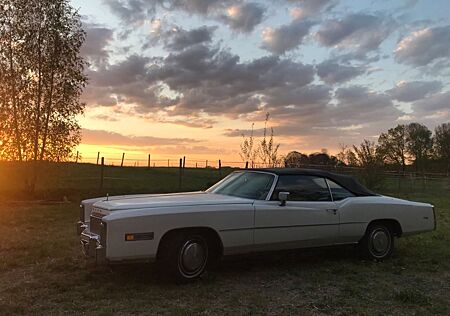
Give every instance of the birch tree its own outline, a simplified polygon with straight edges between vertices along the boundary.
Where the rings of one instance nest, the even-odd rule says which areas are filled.
[[[44,160],[61,161],[69,158],[73,148],[80,142],[80,128],[76,117],[84,112],[84,105],[80,101],[80,96],[87,80],[84,74],[85,63],[79,53],[85,37],[79,14],[71,7],[68,0],[1,0],[0,5],[0,139],[3,148],[0,158],[19,161],[40,161]]]

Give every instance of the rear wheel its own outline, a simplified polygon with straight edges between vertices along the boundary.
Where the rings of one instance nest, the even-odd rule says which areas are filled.
[[[179,282],[188,282],[198,278],[205,272],[209,256],[209,249],[207,241],[201,234],[186,232],[176,232],[169,236],[162,243],[161,248],[158,254],[158,264],[160,268],[164,273],[166,277],[173,279]]]
[[[391,256],[394,248],[394,235],[391,227],[384,223],[376,223],[370,225],[367,229],[366,233],[363,239],[361,240],[359,245],[363,255],[368,259],[381,260],[385,259]]]

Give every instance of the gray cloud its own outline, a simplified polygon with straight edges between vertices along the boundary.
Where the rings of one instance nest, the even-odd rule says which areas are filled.
[[[82,26],[86,32],[86,39],[81,48],[81,53],[86,59],[90,63],[95,66],[100,66],[105,64],[108,62],[109,54],[110,52],[106,49],[113,39],[113,30],[105,27],[94,24],[86,23]]]
[[[249,33],[259,24],[262,22],[266,9],[260,4],[253,2],[237,5],[233,5],[227,9],[227,14],[223,14],[220,19],[232,29],[239,32]]]
[[[149,0],[151,1],[141,0],[103,0],[104,4],[108,6],[113,14],[119,17],[123,23],[130,25],[143,22],[148,16],[154,15],[155,10],[155,6],[157,1]]]
[[[371,91],[367,87],[357,86],[352,86],[337,89],[334,98],[334,102],[329,102],[330,97],[326,87],[317,86],[315,96],[309,100],[299,99],[295,105],[284,106],[280,105],[267,109],[276,125],[274,128],[276,136],[296,136],[307,137],[312,140],[310,146],[314,146],[314,141],[320,141],[321,146],[334,146],[341,142],[353,143],[362,139],[361,133],[368,135],[376,135],[387,127],[391,127],[403,113],[396,108],[388,95]],[[248,135],[250,130],[229,129],[224,131],[224,136],[237,137],[243,134]],[[255,134],[260,135],[261,131],[256,129]]]
[[[160,95],[162,87],[156,83],[151,81],[148,76],[149,67],[153,59],[136,55],[131,55],[126,59],[116,64],[89,71],[90,84],[83,95],[83,100],[91,105],[110,106],[116,105],[120,103],[135,104],[141,107],[152,108],[163,108],[171,105],[177,101]]]
[[[448,60],[450,55],[450,25],[440,27],[426,28],[417,31],[404,38],[399,42],[395,51],[395,57],[398,62],[415,66],[424,66],[436,61],[444,59]]]
[[[119,119],[115,117],[105,114],[99,114],[91,117],[93,118],[93,119],[105,121],[111,122],[115,122],[119,121]]]
[[[335,148],[337,144],[357,144],[365,138],[376,140],[379,133],[397,124],[399,119],[404,113],[395,107],[389,95],[372,91],[366,87],[358,86],[350,86],[338,89],[331,100],[329,88],[325,86],[316,86],[313,98],[298,98],[296,104],[290,104],[291,100],[272,107],[264,108],[270,113],[275,135],[275,142],[280,141],[280,136],[284,143],[295,137],[298,147],[308,150],[315,150],[326,147]],[[239,137],[243,134],[248,136],[251,130],[245,129],[227,129],[223,134],[230,137]],[[258,137],[262,135],[261,124],[256,126],[254,133]],[[314,86],[307,86],[306,89]]]
[[[243,2],[239,0],[108,0],[104,3],[108,5],[112,12],[119,17],[124,24],[130,26],[140,24],[144,21],[152,18],[158,9],[169,11],[179,10],[191,14],[196,14],[216,20],[220,21],[226,24],[232,29],[239,32],[251,32],[255,26],[261,23],[264,17],[266,11],[265,7],[256,2]]]
[[[337,4],[338,0],[288,0],[288,2],[293,3],[299,6],[292,11],[296,18],[302,19],[311,17],[314,18],[315,16],[323,11],[328,11]]]
[[[84,89],[82,95],[81,100],[89,106],[104,106],[108,107],[117,105],[117,99],[113,95],[113,90],[107,87],[97,87],[91,78],[88,86]]]
[[[143,136],[123,135],[115,132],[100,130],[82,129],[82,135],[83,143],[93,145],[103,145],[126,146],[145,146],[149,147],[154,146],[177,145],[187,145],[198,142],[200,141],[198,140],[187,138],[166,138],[147,136]]]
[[[273,56],[256,59],[247,63],[241,63],[238,56],[223,50],[202,45],[196,45],[178,53],[172,53],[157,66],[151,68],[149,75],[155,81],[164,82],[171,89],[183,95],[176,107],[176,111],[198,111],[210,113],[247,113],[257,110],[261,103],[260,95],[270,94],[270,89],[278,87],[302,87],[314,81],[314,70],[312,66]]]
[[[289,106],[288,117],[293,110],[298,113],[302,111],[301,115],[306,115],[308,111],[317,109],[316,107],[323,107],[331,100],[330,91],[331,90],[328,86],[320,85],[309,85],[302,87],[285,86],[268,89],[266,96],[263,99],[267,105],[268,111],[276,115],[277,113],[282,114],[284,111],[283,107]]]
[[[164,8],[168,10],[177,10],[175,9],[183,10],[187,12],[205,15],[209,13],[213,13],[224,8],[229,5],[236,3],[238,1],[232,0],[157,0],[155,1]]]
[[[442,83],[439,81],[412,81],[410,82],[402,81],[397,83],[395,87],[391,89],[386,91],[386,93],[390,94],[393,99],[404,102],[410,102],[422,99],[429,94],[434,93],[440,91],[442,87]]]
[[[287,51],[297,48],[302,42],[304,38],[308,33],[313,23],[309,21],[302,21],[298,19],[294,19],[290,24],[284,25],[278,28],[266,28],[263,32],[263,43],[261,47],[275,54],[279,55],[283,54]]]
[[[336,46],[341,47],[354,49],[361,53],[366,53],[377,49],[380,45],[389,35],[393,31],[394,23],[391,19],[383,17],[380,15],[373,15],[361,13],[352,13],[340,19],[336,19],[327,21],[316,34],[316,38],[322,45],[330,47]]]
[[[330,108],[331,112],[329,114],[335,125],[341,126],[345,126],[357,124],[365,124],[369,123],[395,120],[403,113],[395,107],[389,95],[382,93],[371,91],[366,87],[360,86],[351,86],[349,87],[337,89],[335,96],[338,102],[335,107],[331,106]]]
[[[94,84],[98,86],[111,86],[124,85],[128,83],[133,82],[137,80],[145,78],[149,64],[152,60],[151,58],[138,55],[132,55],[123,60],[112,65],[109,65],[100,69],[89,74]]]
[[[180,51],[174,51],[164,58],[151,58],[133,55],[116,64],[90,71],[90,85],[83,98],[92,105],[134,104],[133,111],[140,116],[158,110],[170,115],[185,115],[190,117],[202,113],[235,116],[257,112],[266,104],[285,104],[289,98],[295,103],[295,98],[302,99],[312,98],[316,95],[327,94],[329,90],[312,87],[302,89],[314,80],[314,67],[275,56],[267,56],[247,62],[240,62],[240,58],[226,50],[201,44],[197,44]],[[212,124],[203,120],[190,125],[201,127],[208,127]]]
[[[424,99],[414,102],[412,106],[415,114],[422,115],[427,115],[438,114],[435,112],[442,112],[446,113],[446,118],[449,119],[450,117],[450,91],[445,91],[447,92],[437,93],[432,95]]]
[[[334,60],[326,60],[316,66],[318,76],[325,82],[329,84],[336,84],[345,82],[365,73],[366,69],[360,66],[355,66],[340,64]]]
[[[196,44],[203,43],[208,43],[212,41],[212,37],[214,30],[215,32],[216,27],[211,27],[203,26],[198,28],[190,30],[185,30],[178,28],[173,30],[168,34],[166,38],[166,42],[164,46],[169,50],[182,50],[187,47],[192,46]]]

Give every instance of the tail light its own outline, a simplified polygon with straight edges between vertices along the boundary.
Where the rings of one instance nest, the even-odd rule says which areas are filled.
[[[433,205],[432,210],[433,210],[434,224],[434,230],[438,229],[437,228],[437,224],[436,217],[435,208]]]

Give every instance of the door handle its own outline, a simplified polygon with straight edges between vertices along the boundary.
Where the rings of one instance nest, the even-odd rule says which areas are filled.
[[[333,213],[335,216],[337,212],[337,209],[327,209],[326,211],[330,213]]]

